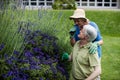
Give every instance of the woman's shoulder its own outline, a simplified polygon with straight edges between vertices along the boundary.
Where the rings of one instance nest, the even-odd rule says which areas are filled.
[[[94,22],[92,21],[90,21],[89,24],[90,25],[94,27],[98,32],[99,30],[98,25]]]
[[[93,26],[97,26],[97,25],[94,21],[90,21],[89,24]]]

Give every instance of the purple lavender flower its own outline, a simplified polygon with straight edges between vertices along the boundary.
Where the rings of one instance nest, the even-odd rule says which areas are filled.
[[[12,64],[14,63],[10,60],[6,60],[6,63],[8,64]]]
[[[33,32],[33,36],[38,37],[41,33],[41,31],[39,30],[35,30],[37,31]]]
[[[0,45],[0,52],[4,47],[5,45],[3,43],[1,44]]]
[[[32,57],[32,53],[29,51],[25,51],[24,55],[27,57]]]
[[[30,30],[26,30],[25,33],[25,35],[30,35],[31,31]]]
[[[14,50],[14,52],[12,52],[16,55],[19,55],[19,51]]]
[[[42,68],[38,65],[30,65],[30,69],[33,70],[34,69],[38,70]]]
[[[25,39],[24,37],[25,42],[23,44],[23,51],[21,57],[17,57],[15,56],[20,54],[19,51],[14,50],[14,54],[16,54],[11,56],[13,57],[8,58],[6,57],[7,60],[5,61],[7,62],[9,66],[11,66],[6,76],[6,77],[10,76],[11,78],[11,80],[27,80],[31,78],[34,80],[35,79],[31,77],[36,77],[32,75],[28,72],[31,71],[36,70],[40,70],[40,71],[42,70],[43,72],[42,76],[39,76],[39,79],[41,80],[45,79],[50,80],[53,78],[55,79],[57,78],[57,74],[59,70],[63,76],[65,76],[65,72],[66,72],[63,66],[59,64],[59,46],[57,44],[57,38],[48,34],[44,33],[42,33],[42,32],[38,30],[39,31],[34,31],[32,32],[31,30],[30,35],[28,30],[28,35],[26,34],[24,34]],[[40,65],[48,66],[51,67],[47,70],[43,71],[41,68],[44,68]],[[47,73],[48,75],[50,71],[51,72],[49,77],[48,79]],[[58,65],[56,66],[54,66],[54,63]],[[44,77],[44,72],[47,75],[45,76]],[[38,77],[37,78],[38,80]]]
[[[41,80],[43,80],[43,78],[38,79]]]
[[[41,51],[42,50],[38,47],[34,47],[36,48],[33,48],[33,51],[36,53],[40,53]]]
[[[57,65],[56,67],[64,76],[65,72],[65,71],[61,66]]]
[[[56,68],[52,65],[50,65],[50,69],[51,69],[54,75],[58,73],[57,72]]]
[[[6,59],[9,57],[7,53],[5,53],[4,56],[5,60]]]

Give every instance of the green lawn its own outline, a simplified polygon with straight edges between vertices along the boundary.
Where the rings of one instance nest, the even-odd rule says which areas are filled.
[[[119,80],[120,78],[120,44],[119,46],[120,42],[120,37],[115,37],[107,36],[103,36],[104,43],[102,47],[102,62],[101,60],[102,68],[102,75],[101,76],[102,80]]]

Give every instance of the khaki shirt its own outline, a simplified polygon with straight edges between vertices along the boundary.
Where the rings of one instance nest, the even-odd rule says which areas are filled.
[[[84,46],[80,48],[79,45],[80,45],[79,42],[81,41],[77,41],[73,48],[72,55],[73,62],[72,63],[71,79],[69,80],[83,80],[87,78],[94,70],[94,66],[100,65],[100,61],[98,57],[98,53],[97,52],[94,54],[90,54],[89,52],[89,48],[91,43],[89,43]]]

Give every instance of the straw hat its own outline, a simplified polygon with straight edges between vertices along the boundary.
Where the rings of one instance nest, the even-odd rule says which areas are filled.
[[[75,13],[71,16],[70,15],[70,19],[79,18],[83,18],[87,19],[85,16],[85,11],[82,9],[77,9],[73,12]]]

